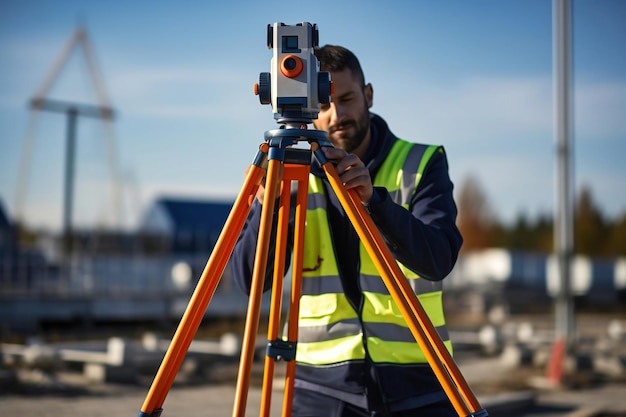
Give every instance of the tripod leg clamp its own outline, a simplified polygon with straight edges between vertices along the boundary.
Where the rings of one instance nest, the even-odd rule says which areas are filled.
[[[296,342],[281,340],[283,339],[275,339],[277,340],[267,341],[266,356],[270,357],[277,361],[281,360],[290,361],[295,359],[296,351]]]

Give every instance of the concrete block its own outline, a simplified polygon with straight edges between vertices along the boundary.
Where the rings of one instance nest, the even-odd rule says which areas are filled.
[[[500,357],[500,361],[502,365],[508,368],[515,368],[527,365],[531,365],[533,361],[533,350],[528,348],[529,347],[519,344],[512,344],[505,346]]]
[[[593,357],[593,369],[597,372],[604,375],[617,378],[623,377],[626,373],[626,358],[616,355],[597,355]]]
[[[116,366],[97,363],[86,363],[83,369],[83,373],[88,381],[98,383],[129,383],[134,384],[138,382],[138,375],[134,368],[123,366]]]
[[[513,414],[517,415],[533,406],[536,401],[536,394],[531,391],[522,391],[520,392],[504,393],[495,395],[487,396],[479,399],[481,405],[492,417],[501,416],[507,416]]]
[[[567,354],[564,359],[563,364],[563,368],[565,372],[571,374],[579,372],[589,371],[593,371],[593,361],[591,355],[587,354],[577,353],[579,354]]]
[[[533,366],[539,368],[544,368],[548,366],[552,353],[550,345],[545,347],[537,348],[533,355]]]

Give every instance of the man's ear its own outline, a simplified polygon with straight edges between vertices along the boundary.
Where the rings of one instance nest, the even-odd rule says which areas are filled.
[[[364,88],[364,92],[368,108],[371,108],[373,105],[373,87],[371,83],[368,83]]]

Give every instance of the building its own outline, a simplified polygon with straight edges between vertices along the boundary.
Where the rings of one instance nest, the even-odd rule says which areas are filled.
[[[190,199],[180,199],[163,197],[158,199],[148,210],[139,228],[139,234],[144,250],[171,253],[209,253],[214,246],[222,230],[233,205],[234,201],[225,201]]]
[[[3,205],[1,200],[0,203],[0,254],[8,251],[9,247],[12,247],[14,239],[13,234],[13,229],[6,213]]]

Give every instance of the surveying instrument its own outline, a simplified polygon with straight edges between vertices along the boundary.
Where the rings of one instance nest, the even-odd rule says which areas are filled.
[[[292,26],[279,23],[268,25],[267,43],[273,54],[270,73],[261,73],[254,90],[262,104],[271,104],[275,120],[281,125],[279,129],[265,131],[265,140],[247,172],[242,189],[235,202],[152,384],[138,417],[157,417],[161,415],[163,404],[221,278],[263,179],[265,183],[259,231],[237,379],[232,417],[245,417],[247,397],[254,356],[270,243],[276,246],[260,415],[270,416],[270,402],[275,364],[277,360],[286,360],[286,372],[282,416],[290,417],[294,386],[299,307],[301,292],[305,221],[311,160],[313,155],[322,167],[359,237],[364,243],[393,299],[399,307],[412,333],[459,416],[487,416],[472,393],[373,221],[353,191],[345,189],[332,162],[325,158],[321,146],[332,146],[325,131],[307,129],[307,125],[316,119],[322,104],[329,104],[333,90],[329,72],[319,72],[319,63],[313,52],[319,41],[318,26],[303,22]],[[283,285],[292,185],[296,185],[293,260],[286,341],[278,333],[282,304]],[[276,216],[276,239],[271,243],[275,212]],[[302,142],[308,144],[310,148],[292,147]]]

